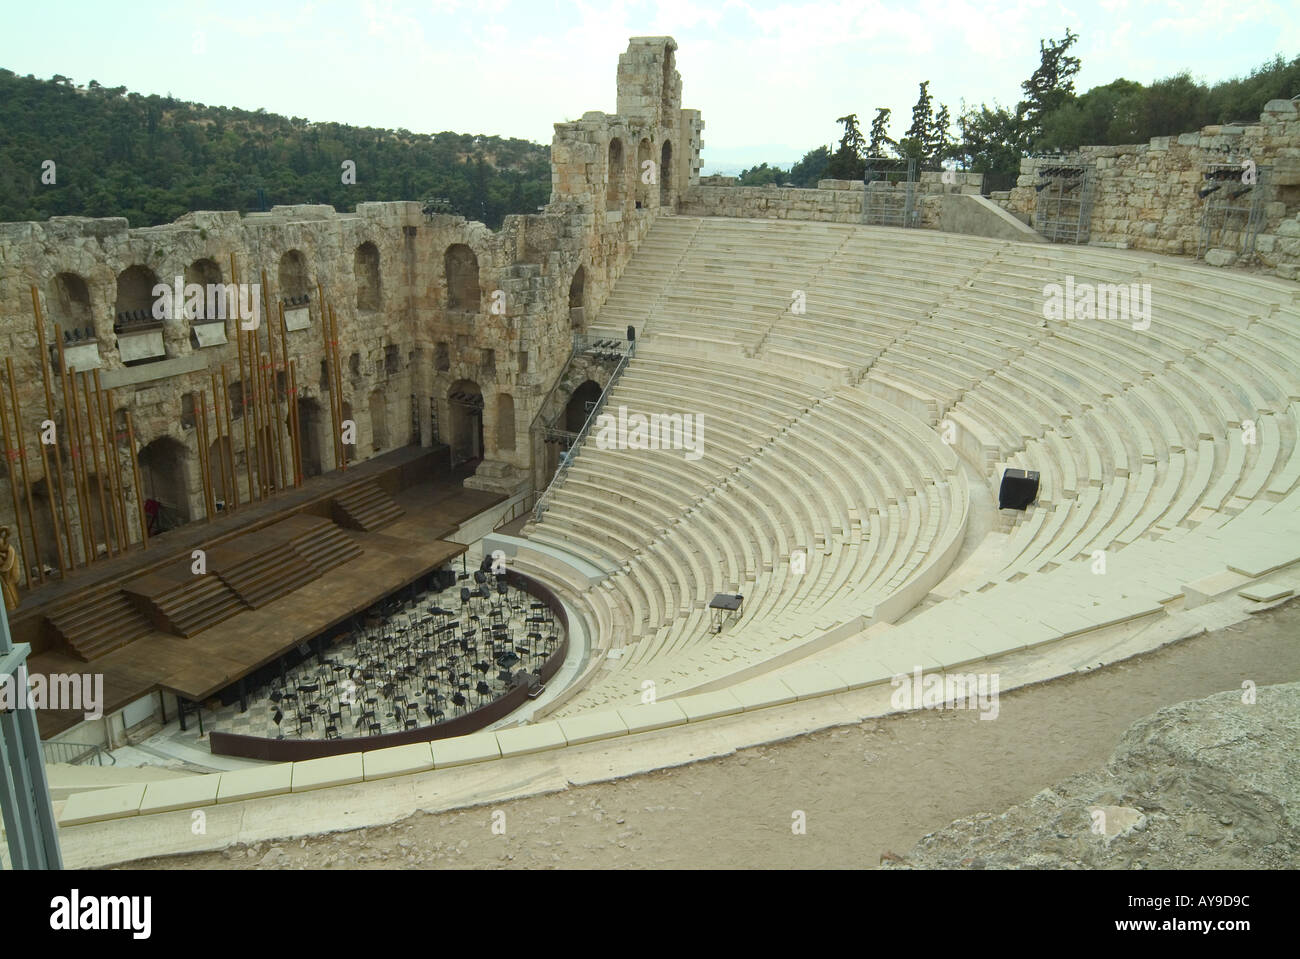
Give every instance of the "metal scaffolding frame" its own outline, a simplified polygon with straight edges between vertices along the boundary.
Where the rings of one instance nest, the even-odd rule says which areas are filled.
[[[15,869],[62,869],[63,865],[35,714],[32,709],[0,710],[0,808],[7,839],[9,866]],[[30,652],[30,644],[13,644],[4,604],[0,601],[0,684],[8,686],[25,699],[27,694],[25,665]]]
[[[867,157],[865,162],[863,210],[861,222],[865,225],[916,227],[920,224],[916,162],[915,158]]]
[[[1210,249],[1234,249],[1243,259],[1255,256],[1256,239],[1264,224],[1266,207],[1271,198],[1271,168],[1251,165],[1249,169],[1244,161],[1234,161],[1205,163],[1202,179],[1206,183],[1201,189],[1203,202],[1198,239],[1197,259],[1203,259]]]
[[[1095,181],[1095,166],[1076,154],[1044,157],[1037,168],[1039,182],[1034,186],[1036,193],[1034,220],[1035,230],[1053,243],[1083,244],[1088,243]]]

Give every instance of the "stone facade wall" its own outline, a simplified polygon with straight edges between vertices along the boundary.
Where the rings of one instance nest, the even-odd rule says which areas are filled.
[[[132,267],[144,267],[162,285],[193,274],[202,260],[220,283],[231,283],[231,257],[243,283],[265,283],[260,295],[271,310],[278,366],[282,365],[278,304],[296,291],[281,288],[281,263],[298,257],[305,268],[310,325],[286,334],[304,404],[319,406],[320,430],[303,459],[318,459],[324,472],[335,468],[318,283],[338,316],[342,394],[356,428],[355,458],[365,459],[410,443],[443,442],[485,458],[471,484],[512,493],[538,480],[530,425],[570,356],[573,333],[591,322],[657,214],[676,210],[680,196],[699,178],[700,113],[681,109],[681,79],[673,65],[674,40],[665,36],[632,39],[617,68],[619,114],[588,113],[576,123],[556,124],[552,150],[552,198],[543,213],[506,217],[500,232],[452,215],[425,215],[417,202],[361,203],[353,214],[322,206],[281,206],[261,215],[197,211],[161,227],[131,228],[125,219],[53,218],[47,222],[0,223],[0,351],[13,359],[31,483],[42,484],[39,424],[51,416],[61,434],[66,486],[72,483],[58,371],[54,370],[55,411],[46,411],[30,290],[35,285],[46,315],[46,337],[53,346],[55,323],[80,337],[79,352],[95,358],[120,422],[131,411],[138,451],[159,440],[169,441],[182,518],[200,519],[204,514],[197,432],[189,412],[196,391],[211,391],[211,375],[239,380],[234,318],[202,346],[186,316],[162,321],[166,359],[128,366],[116,332],[119,279]],[[481,451],[449,395],[466,389],[481,392],[484,447]],[[453,293],[447,264],[468,262],[458,244],[468,248],[477,267],[479,302],[473,303],[471,273]],[[242,504],[248,501],[242,422],[235,417],[231,435]],[[0,525],[14,526],[9,464],[0,456]],[[34,496],[43,563],[55,557],[48,507]],[[134,525],[133,453],[121,436],[115,443]],[[622,146],[621,176],[609,164],[612,139]],[[83,525],[73,496],[69,505],[76,537]],[[26,502],[19,473],[20,508],[27,542]],[[67,290],[85,288],[86,304],[71,301]],[[513,434],[498,416],[513,409]],[[84,346],[86,327],[92,328],[97,348]],[[378,253],[378,278],[369,272],[374,253]],[[648,176],[638,159],[653,159]]]
[[[1202,176],[1206,163],[1243,163],[1249,158],[1266,171],[1269,201],[1264,208],[1265,220],[1256,244],[1259,267],[1288,279],[1296,279],[1300,264],[1300,104],[1293,100],[1274,100],[1267,103],[1258,123],[1208,126],[1197,132],[1151,139],[1148,144],[1082,147],[1080,157],[1095,165],[1095,183],[1089,242],[1183,256],[1197,256],[1205,200],[1197,192],[1208,185]],[[1017,186],[999,201],[1010,212],[1032,223],[1040,159],[1024,159]],[[1238,260],[1241,236],[1235,231],[1217,237],[1205,259],[1212,265],[1227,266]]]
[[[803,220],[848,223],[862,223],[865,185],[862,181],[822,179],[816,189],[772,186],[752,187],[739,186],[737,178],[726,176],[700,177],[697,186],[690,187],[679,211],[684,215]],[[939,206],[936,198],[946,193],[980,193],[982,174],[954,172],[950,176],[951,183],[944,183],[940,172],[920,173],[915,189],[923,228],[939,229]],[[902,186],[895,185],[886,189],[901,194]]]

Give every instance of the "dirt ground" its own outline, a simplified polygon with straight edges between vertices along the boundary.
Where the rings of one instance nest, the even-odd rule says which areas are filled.
[[[981,722],[976,711],[920,712],[833,729],[743,751],[727,757],[617,781],[460,811],[416,815],[391,826],[125,864],[122,868],[203,869],[301,868],[851,868],[876,867],[886,852],[902,853],[926,835],[961,817],[1004,810],[1060,780],[1105,763],[1127,726],[1160,707],[1236,688],[1249,678],[1259,686],[1300,680],[1300,603],[1292,603],[1235,626],[1092,672],[1001,695],[998,719]]]

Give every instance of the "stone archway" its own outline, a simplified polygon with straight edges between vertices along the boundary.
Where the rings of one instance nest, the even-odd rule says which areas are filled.
[[[283,254],[280,259],[278,269],[278,284],[280,297],[284,300],[297,300],[310,294],[310,283],[306,260],[301,251],[293,249]]]
[[[474,313],[480,312],[481,294],[477,256],[470,247],[464,244],[454,244],[448,247],[444,255],[444,266],[447,285],[447,301],[448,309]]]
[[[322,450],[325,435],[321,404],[316,399],[308,397],[299,397],[298,402],[298,413],[303,477],[307,478],[322,475]]]
[[[356,308],[360,311],[380,311],[382,302],[381,291],[380,258],[377,246],[373,242],[367,241],[357,247],[354,254],[354,278],[356,289]]]
[[[606,202],[608,211],[621,211],[623,206],[623,190],[625,175],[624,153],[623,142],[616,137],[610,140],[608,150]]]
[[[483,404],[482,392],[478,384],[470,380],[459,380],[449,388],[448,397],[450,420],[450,444],[454,458],[458,461],[478,459],[484,455]]]
[[[88,330],[94,336],[94,322],[87,282],[81,275],[69,272],[61,272],[52,279],[47,304],[48,320],[51,325],[46,334],[53,345],[53,325],[58,324],[62,333],[72,335],[78,340],[85,338]]]
[[[580,432],[588,417],[592,406],[599,399],[603,391],[599,384],[592,380],[587,380],[578,387],[571,395],[566,405],[565,412],[565,430],[571,433]]]
[[[647,182],[647,167],[653,168],[653,148],[651,142],[648,138],[643,138],[638,145],[636,168],[634,172],[635,180],[635,205],[637,209],[648,208],[653,182]]]
[[[190,452],[184,444],[170,437],[161,437],[145,445],[137,456],[151,535],[191,522],[189,494],[189,470]]]

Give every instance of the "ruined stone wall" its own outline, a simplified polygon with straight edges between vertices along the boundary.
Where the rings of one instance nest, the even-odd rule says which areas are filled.
[[[739,186],[736,177],[712,176],[700,178],[698,184],[689,189],[679,209],[683,215],[741,217],[856,223],[863,222],[863,201],[866,185],[860,181],[822,179],[816,189],[772,186],[752,187]],[[921,213],[920,225],[926,228],[939,229],[939,206],[936,198],[946,193],[980,193],[983,175],[957,172],[950,174],[951,183],[944,183],[939,172],[920,173],[915,189],[917,206]],[[901,196],[902,184],[888,187],[877,185],[873,189],[886,189]]]
[[[1154,138],[1145,144],[1116,146],[1083,146],[1080,157],[1095,165],[1096,175],[1090,230],[1090,243],[1185,256],[1196,256],[1205,201],[1197,192],[1208,185],[1202,176],[1206,163],[1244,163],[1248,158],[1263,169],[1268,201],[1263,209],[1265,218],[1256,246],[1259,267],[1283,277],[1295,280],[1300,267],[1300,143],[1300,105],[1291,100],[1274,100],[1267,103],[1258,123],[1208,126],[1197,132]],[[1040,159],[1025,159],[1016,188],[995,198],[1010,212],[1032,223]],[[1207,263],[1220,266],[1233,264],[1241,251],[1239,230],[1213,237]]]
[[[242,283],[257,283],[272,316],[277,366],[283,370],[278,309],[284,299],[309,310],[305,328],[285,332],[304,410],[318,427],[303,436],[304,460],[326,472],[336,468],[319,285],[337,315],[344,415],[356,424],[356,442],[349,459],[365,459],[410,443],[445,442],[457,450],[484,458],[471,484],[510,493],[550,477],[534,473],[537,448],[529,429],[569,358],[573,334],[591,323],[658,213],[671,212],[698,174],[701,123],[698,111],[681,109],[681,79],[673,64],[674,41],[667,37],[634,38],[618,62],[618,114],[589,113],[576,123],[557,124],[552,149],[553,197],[543,213],[507,217],[498,233],[461,217],[424,214],[417,202],[363,203],[346,215],[325,206],[277,206],[268,213],[193,212],[164,227],[131,228],[125,219],[53,218],[46,223],[0,223],[0,351],[14,360],[30,482],[43,487],[38,427],[49,415],[57,422],[67,485],[72,490],[71,448],[56,367],[54,411],[46,411],[39,356],[30,296],[34,284],[46,314],[46,337],[53,346],[55,323],[76,337],[67,344],[83,365],[96,363],[120,425],[130,410],[137,435],[133,452],[122,434],[114,441],[134,527],[133,457],[146,448],[163,451],[181,520],[205,516],[194,393],[212,391],[212,375],[238,382],[237,319],[199,324],[179,314],[145,336],[132,325],[117,331],[120,288],[134,274],[171,286],[179,275],[186,281],[232,283],[231,257]],[[242,416],[234,417],[231,437],[241,504],[248,502],[247,457],[255,454],[255,432],[246,451]],[[476,448],[473,422],[450,397],[458,392],[482,395],[483,448]],[[40,492],[34,499],[43,564],[54,558],[52,524]],[[0,526],[14,523],[8,464],[0,456]],[[138,364],[128,362],[141,342],[161,343],[166,357]],[[88,527],[71,496],[70,515],[76,537]],[[285,442],[289,396],[282,395],[281,430]],[[27,542],[25,490],[19,476],[18,489]]]

